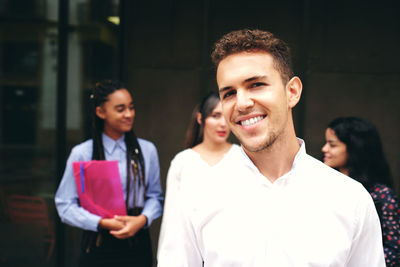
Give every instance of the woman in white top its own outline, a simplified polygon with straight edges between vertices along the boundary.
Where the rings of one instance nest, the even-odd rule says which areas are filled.
[[[238,145],[232,144],[227,141],[230,131],[222,114],[222,109],[220,100],[218,94],[214,93],[209,93],[195,109],[186,135],[185,146],[185,150],[178,153],[171,162],[167,177],[166,195],[162,222],[158,247],[158,251],[168,251],[163,248],[175,245],[173,238],[179,229],[174,229],[174,214],[178,212],[179,198],[182,183],[193,184],[207,178],[207,172],[211,171],[224,163],[231,156],[237,153],[241,153]]]

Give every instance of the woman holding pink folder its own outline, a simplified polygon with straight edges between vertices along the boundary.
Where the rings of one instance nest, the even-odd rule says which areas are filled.
[[[148,228],[152,221],[160,216],[162,212],[162,194],[160,182],[158,153],[153,143],[136,137],[132,129],[135,113],[132,94],[123,84],[117,81],[104,81],[97,84],[90,97],[93,121],[92,126],[92,138],[74,147],[67,161],[66,168],[55,197],[56,206],[60,217],[63,222],[84,230],[80,262],[80,266],[110,266],[126,264],[126,266],[152,266],[152,253],[150,237]],[[113,217],[103,217],[89,211],[80,205],[77,187],[83,190],[84,184],[82,175],[82,184],[78,185],[75,181],[73,169],[73,163],[90,161],[97,160],[117,161],[120,176],[127,215],[117,215]],[[80,172],[84,172],[83,167]]]

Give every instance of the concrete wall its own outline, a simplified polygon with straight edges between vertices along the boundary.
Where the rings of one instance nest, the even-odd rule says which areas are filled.
[[[320,155],[319,150],[323,142],[323,132],[327,123],[337,116],[345,116],[352,115],[365,117],[374,123],[377,127],[383,140],[385,151],[391,167],[397,192],[399,192],[400,164],[400,109],[397,102],[400,97],[400,67],[397,63],[400,59],[400,17],[398,16],[400,9],[399,3],[394,1],[352,1],[348,3],[344,1],[327,1],[315,4],[310,7],[310,33],[307,62],[308,66],[306,78],[307,84],[303,96],[306,100],[304,116],[304,136],[307,142],[309,152],[315,156]]]
[[[207,91],[216,90],[215,73],[209,57],[213,42],[226,32],[245,27],[270,30],[287,42],[292,49],[295,72],[301,77],[305,86],[301,102],[294,111],[297,134],[306,140],[308,153],[318,158],[322,157],[320,149],[323,144],[326,125],[336,116],[358,115],[371,120],[380,131],[395,180],[396,189],[399,193],[400,163],[400,109],[398,103],[400,96],[400,53],[398,49],[400,45],[400,3],[394,0],[372,1],[287,0],[279,1],[219,1],[203,0],[191,1],[177,0],[149,1],[124,1],[125,26],[124,35],[124,81],[134,89],[137,118],[135,125],[137,135],[152,140],[159,149],[162,179],[164,184],[170,161],[176,153],[182,150],[185,133],[193,107]],[[158,221],[153,228],[153,239],[157,239]]]

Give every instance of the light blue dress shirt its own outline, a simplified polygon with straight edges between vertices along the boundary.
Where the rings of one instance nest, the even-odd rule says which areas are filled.
[[[85,230],[96,231],[101,217],[91,213],[80,206],[78,200],[78,196],[73,171],[72,163],[76,161],[90,161],[92,158],[92,140],[90,139],[74,147],[71,152],[68,159],[63,177],[55,196],[55,202],[58,213],[62,221],[72,226],[78,227]],[[162,191],[160,181],[160,172],[158,154],[154,144],[146,140],[137,138],[142,151],[145,167],[145,182],[146,190],[145,199],[143,199],[143,191],[137,191],[137,207],[143,207],[142,214],[147,217],[147,226],[149,226],[153,220],[161,216],[162,210]],[[114,160],[118,161],[119,170],[125,198],[126,200],[126,179],[127,175],[126,160],[126,147],[123,136],[119,139],[115,141],[103,133],[102,137],[103,139],[104,152],[106,160]],[[130,199],[129,207],[133,208],[133,191],[131,188],[129,200]]]

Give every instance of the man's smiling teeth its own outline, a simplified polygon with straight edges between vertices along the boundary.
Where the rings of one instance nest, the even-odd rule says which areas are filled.
[[[247,119],[249,120],[240,121],[240,124],[243,126],[249,126],[254,124],[263,119],[264,117],[260,115],[261,116],[258,116],[253,118]]]

